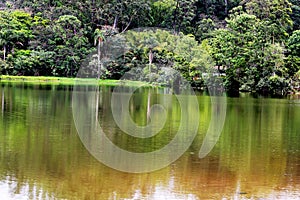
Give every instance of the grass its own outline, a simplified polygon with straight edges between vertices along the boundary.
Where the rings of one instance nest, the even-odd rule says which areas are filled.
[[[82,85],[93,85],[98,83],[99,85],[108,86],[116,86],[123,85],[121,86],[140,87],[149,87],[154,86],[150,84],[150,83],[138,81],[122,80],[99,80],[88,78],[90,79],[77,78],[55,77],[33,76],[17,76],[1,75],[0,78],[0,83],[20,83],[39,84],[43,84],[48,85],[46,84],[57,85],[73,85],[77,84]]]

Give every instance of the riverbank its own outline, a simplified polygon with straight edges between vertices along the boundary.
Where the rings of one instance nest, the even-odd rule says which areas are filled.
[[[146,82],[137,81],[123,80],[103,80],[89,79],[77,78],[55,77],[33,76],[17,76],[1,75],[0,78],[0,83],[21,83],[36,84],[67,85],[76,85],[74,84],[86,85],[97,84],[101,85],[112,86],[119,86],[119,85],[135,87],[148,87],[152,86],[152,85]]]

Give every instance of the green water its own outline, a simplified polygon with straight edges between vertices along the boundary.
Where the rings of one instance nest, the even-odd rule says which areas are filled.
[[[300,195],[300,102],[297,98],[277,99],[243,97],[239,98],[227,98],[227,108],[225,124],[221,135],[216,145],[207,157],[199,160],[198,153],[209,125],[211,117],[211,102],[208,96],[199,94],[198,98],[200,113],[199,131],[191,147],[176,161],[167,167],[152,173],[134,174],[117,171],[100,163],[86,150],[77,133],[74,123],[72,112],[72,86],[48,86],[13,84],[4,83],[0,89],[0,199],[151,199],[252,199],[299,199]],[[145,140],[128,137],[119,130],[113,119],[110,107],[112,88],[108,87],[101,87],[99,97],[99,121],[108,137],[116,144],[123,148],[137,152],[146,152],[158,149],[167,144],[169,140],[173,138],[180,122],[180,112],[177,101],[170,103],[167,123],[162,131],[155,137]],[[132,119],[139,125],[147,125],[147,104],[150,96],[151,104],[158,103],[165,98],[162,90],[141,89],[137,91],[131,101],[130,111]]]

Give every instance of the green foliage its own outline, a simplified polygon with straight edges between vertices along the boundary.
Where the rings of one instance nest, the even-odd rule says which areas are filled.
[[[125,30],[130,26],[136,27],[145,24],[149,21],[147,15],[149,12],[150,8],[149,1],[143,0],[126,0],[122,1],[118,0],[111,0],[113,1],[102,2],[99,9],[101,12],[99,16],[99,20],[103,21],[106,24],[113,25],[119,28],[121,32]]]
[[[160,76],[156,76],[158,73],[162,76],[172,76],[168,73],[163,73],[169,68],[173,68],[181,72],[184,77],[192,82],[194,77],[200,77],[202,73],[208,71],[213,65],[213,61],[208,51],[210,48],[207,41],[200,46],[193,35],[182,35],[184,34],[175,35],[163,30],[147,30],[142,32],[129,31],[125,36],[130,49],[126,55],[123,64],[130,69],[134,67],[137,70],[142,71],[145,75],[144,79],[149,80],[150,75],[152,81],[158,81]],[[149,55],[150,49],[154,55],[153,61],[150,67],[151,69],[151,75],[149,70]]]
[[[287,44],[290,51],[290,54],[294,56],[300,56],[300,30],[296,30],[296,32],[295,30],[289,39]]]
[[[211,72],[214,65],[226,67],[226,76],[210,82],[216,87],[222,80],[228,90],[238,91],[243,90],[255,92],[266,91],[277,91],[276,87],[288,87],[286,83],[298,81],[297,74],[300,69],[299,44],[300,4],[298,0],[211,0],[207,1],[193,0],[154,0],[150,1],[142,0],[80,1],[62,0],[48,1],[14,0],[1,4],[0,19],[0,73],[5,74],[23,75],[76,76],[78,69],[85,59],[92,53],[107,48],[104,43],[118,45],[122,44],[122,38],[117,36],[117,33],[125,33],[130,49],[125,55],[106,61],[101,69],[101,78],[109,78],[118,79],[127,71],[133,68],[144,72],[146,79],[161,82],[159,75],[171,77],[164,67],[173,68],[181,72],[185,78],[196,84],[195,80],[203,84],[201,77],[203,72]],[[174,32],[162,31],[148,31],[136,33],[128,30],[145,26],[165,28]],[[95,59],[95,55],[89,64],[93,65],[100,62]],[[153,54],[153,63],[149,59],[149,54]],[[100,54],[99,59],[104,62]],[[112,43],[107,43],[104,39]]]
[[[150,15],[151,17],[151,26],[165,28],[171,28],[172,26],[172,16],[176,8],[176,1],[174,0],[157,0],[159,1],[154,1],[151,5]]]
[[[53,60],[55,64],[56,68],[53,69],[52,74],[56,76],[75,76],[80,66],[81,62],[89,52],[88,47],[88,39],[84,35],[84,31],[82,27],[82,23],[79,21],[77,17],[69,15],[63,15],[56,20],[50,30],[52,32],[51,36],[47,41],[49,48],[54,54]]]
[[[275,42],[279,42],[283,39],[287,39],[287,32],[288,28],[292,26],[293,22],[290,16],[292,12],[292,4],[287,0],[266,0],[262,1],[258,0],[250,0],[245,4],[246,10],[247,13],[253,15],[257,16],[264,24],[263,28],[267,35],[271,38],[273,43]]]
[[[276,84],[269,84],[269,79],[275,75],[285,79],[288,71],[285,67],[284,47],[277,43],[273,43],[268,40],[268,36],[265,31],[265,23],[254,15],[250,15],[244,12],[235,10],[227,21],[227,29],[220,29],[215,32],[215,37],[210,41],[213,48],[213,56],[217,62],[218,65],[227,67],[225,81],[225,85],[228,90],[232,90],[233,92],[244,91],[260,92],[263,91],[273,91]]]
[[[300,68],[300,30],[297,30],[293,32],[293,33],[290,37],[287,43],[288,51],[288,56],[285,65],[288,70],[290,77],[292,77],[298,81],[300,79],[296,78],[298,77],[297,73],[299,72]]]
[[[291,7],[292,9],[291,18],[293,21],[293,30],[299,30],[300,28],[300,1],[298,0],[290,0],[291,4],[292,2],[292,7]]]
[[[209,19],[203,19],[197,23],[198,25],[195,29],[195,35],[197,40],[200,41],[201,41],[210,37],[211,37],[212,32],[216,29],[216,25],[214,21],[212,19],[208,18]]]
[[[17,10],[12,12],[8,11],[0,11],[0,44],[3,48],[3,54],[2,59],[5,60],[6,56],[12,52],[14,48],[23,48],[28,46],[29,40],[32,36],[32,32],[30,29],[30,25],[32,21],[31,15],[27,13],[22,11]]]
[[[196,17],[196,8],[195,4],[196,0],[176,0],[176,7],[173,13],[173,19],[172,17],[173,23],[173,27],[174,31],[178,33],[181,32],[187,33],[191,33],[192,29],[191,27],[193,19]]]

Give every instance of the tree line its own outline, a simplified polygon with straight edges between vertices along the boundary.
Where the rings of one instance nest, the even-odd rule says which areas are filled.
[[[171,67],[181,72],[183,76],[195,86],[202,87],[209,78],[209,83],[214,85],[223,84],[228,91],[232,92],[247,91],[259,93],[285,93],[298,87],[300,75],[300,2],[296,0],[152,0],[88,0],[84,1],[62,0],[21,0],[7,1],[1,0],[0,5],[0,73],[12,75],[30,75],[75,77],[80,66],[89,55],[99,51],[104,40],[122,33],[132,46],[126,53],[101,68],[101,78],[112,79],[119,79],[126,72],[132,69],[143,71],[145,80],[156,82],[162,81],[160,77],[175,76],[167,73],[166,67]],[[216,66],[223,68],[226,76],[203,78],[203,73],[209,73]],[[144,31],[139,33],[131,30],[142,27],[157,27],[163,30]],[[149,63],[150,53],[153,60]]]

